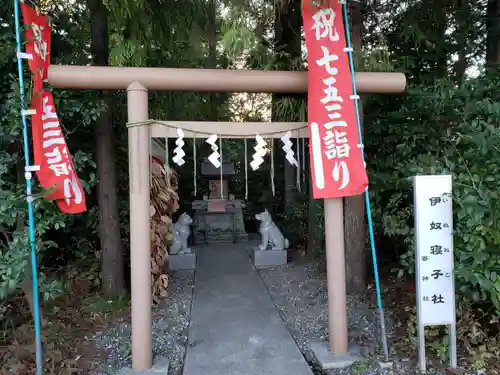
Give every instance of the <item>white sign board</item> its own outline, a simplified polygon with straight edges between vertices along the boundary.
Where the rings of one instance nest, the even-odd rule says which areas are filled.
[[[420,297],[418,302],[420,322],[425,325],[447,325],[455,322],[455,300],[453,271],[454,267],[453,246],[452,187],[451,176],[416,176],[414,186],[414,200],[416,247],[417,286]]]
[[[425,326],[438,325],[445,325],[449,326],[450,346],[450,367],[456,367],[456,353],[455,324],[456,320],[455,301],[454,272],[453,237],[452,180],[450,175],[428,175],[414,177],[414,204],[416,247],[417,316],[419,331],[421,370],[425,371],[425,341],[424,330]]]

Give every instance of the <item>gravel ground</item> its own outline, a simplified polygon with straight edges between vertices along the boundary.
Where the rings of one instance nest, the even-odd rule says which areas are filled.
[[[154,359],[158,357],[166,357],[170,360],[169,375],[181,375],[187,341],[187,334],[194,282],[194,271],[185,271],[176,273],[169,282],[169,296],[153,309],[153,353]],[[131,367],[131,327],[129,321],[122,321],[102,332],[97,333],[92,339],[97,346],[106,350],[108,357],[107,362],[100,365],[106,369],[106,375],[115,375],[122,367]]]
[[[311,365],[316,374],[323,375],[349,374],[356,375],[409,375],[419,373],[415,370],[415,362],[404,358],[394,360],[391,368],[381,368],[376,361],[380,357],[381,349],[379,342],[380,333],[378,315],[375,307],[352,296],[348,296],[348,315],[350,348],[355,348],[365,358],[372,359],[360,361],[349,368],[345,369],[322,371],[315,363],[313,354],[310,348],[310,341],[327,340],[327,298],[326,275],[320,271],[318,263],[307,264],[289,264],[285,266],[259,270],[260,275],[270,294],[281,316],[305,357]],[[386,325],[390,346],[392,321],[391,314],[386,312]],[[428,374],[455,374],[451,372],[442,372],[438,369],[428,369]],[[474,372],[468,374],[480,374],[480,372]]]
[[[315,363],[313,354],[310,348],[310,341],[327,340],[327,292],[325,274],[320,271],[318,263],[313,262],[305,264],[289,264],[285,266],[259,270],[260,276],[268,290],[281,316],[305,357],[311,365],[316,375],[416,375],[415,362],[405,358],[393,359],[392,368],[381,368],[376,362],[381,353],[379,342],[379,322],[375,307],[355,297],[348,296],[348,314],[350,347],[357,348],[362,356],[371,359],[357,362],[348,369],[321,371]],[[161,356],[167,357],[170,362],[169,375],[181,375],[187,343],[187,332],[194,285],[194,272],[175,273],[169,285],[169,297],[153,310],[153,354],[155,358]],[[107,371],[101,375],[114,375],[119,369],[131,366],[131,329],[129,321],[121,321],[114,326],[96,334],[91,340],[99,347],[106,350],[108,357],[107,362],[101,364]],[[438,369],[429,368],[427,373],[431,375],[477,375],[486,373],[481,371],[467,372],[442,372]],[[391,314],[386,312],[386,324],[390,344],[392,323]]]

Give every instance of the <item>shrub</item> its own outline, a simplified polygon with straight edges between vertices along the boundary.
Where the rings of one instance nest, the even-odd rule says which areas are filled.
[[[453,174],[454,214],[454,240],[456,281],[459,292],[474,302],[491,302],[500,314],[500,266],[499,255],[500,233],[500,202],[498,189],[500,177],[500,103],[497,99],[499,78],[489,76],[466,82],[458,88],[447,81],[430,88],[413,89],[402,99],[400,107],[379,116],[373,123],[366,126],[367,161],[371,182],[371,193],[374,204],[374,214],[378,233],[389,238],[401,250],[397,272],[400,277],[414,273],[415,252],[412,198],[412,177],[418,174]],[[377,146],[376,152],[369,149]]]

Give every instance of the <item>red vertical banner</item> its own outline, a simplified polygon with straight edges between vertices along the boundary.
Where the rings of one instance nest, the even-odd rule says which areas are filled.
[[[21,10],[23,17],[25,28],[25,40],[26,38],[25,52],[33,57],[28,62],[35,81],[40,78],[43,82],[47,77],[49,64],[50,64],[51,43],[51,31],[47,17],[38,14],[36,10],[25,3],[21,1]]]
[[[36,111],[31,117],[31,125],[34,154],[34,164],[40,167],[36,174],[42,187],[50,191],[46,194],[46,198],[57,201],[59,209],[65,213],[80,213],[86,211],[85,197],[84,192],[78,177],[62,131],[61,125],[56,112],[52,92],[44,87],[50,62],[51,40],[51,32],[47,17],[39,15],[33,8],[22,2],[21,7],[25,26],[26,52],[30,57],[29,64],[33,78],[32,109]]]
[[[310,141],[310,161],[313,185],[313,195],[315,199],[326,198],[334,198],[362,194],[368,188],[368,180],[363,159],[357,124],[356,111],[353,93],[352,78],[346,46],[345,27],[343,19],[342,6],[338,0],[322,1],[304,0],[302,9],[306,44],[308,56],[308,122]]]

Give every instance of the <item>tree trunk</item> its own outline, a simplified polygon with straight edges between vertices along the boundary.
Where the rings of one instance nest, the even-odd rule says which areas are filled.
[[[455,64],[455,80],[459,82],[463,81],[467,67],[467,37],[469,29],[469,0],[458,0],[456,13],[457,12],[458,27],[457,38],[457,48],[458,58]]]
[[[486,46],[487,44],[486,58],[486,62],[488,67],[492,69],[497,69],[500,62],[500,0],[488,0],[487,9],[486,21],[487,33]]]
[[[313,196],[313,186],[311,169],[309,167],[308,180],[308,198],[309,202],[308,207],[308,227],[307,250],[307,256],[311,257],[315,254],[319,247],[317,232],[316,228],[317,214],[317,209],[315,200]]]
[[[207,19],[206,32],[208,43],[208,47],[209,53],[206,62],[206,68],[211,69],[217,68],[217,7],[216,0],[209,0],[208,7],[208,15]],[[218,112],[217,93],[210,93],[210,121],[218,121]]]
[[[469,0],[458,0],[457,5],[456,13],[456,17],[458,25],[457,38],[457,50],[458,58],[455,64],[455,80],[459,82],[463,81],[467,67],[467,36],[469,29]]]
[[[293,69],[293,61],[301,57],[301,28],[302,24],[301,11],[301,0],[289,0],[286,4],[279,2],[275,2],[275,45],[276,59],[279,69]],[[284,163],[284,190],[285,188],[284,201],[285,215],[291,214],[295,202],[296,172],[297,169],[285,160]],[[286,95],[273,95],[273,106],[272,121],[298,121],[298,114],[287,111],[286,115],[282,115],[276,111],[279,105],[283,105],[283,99],[290,99],[286,102],[292,104],[292,100],[305,100],[304,95],[284,94]]]
[[[123,295],[125,291],[124,278],[124,269],[118,204],[117,189],[116,156],[115,151],[114,136],[109,94],[101,91],[98,95],[102,108],[95,133],[97,174],[98,179],[99,227],[98,226],[101,248],[101,266],[102,290],[105,295],[112,296]],[[94,65],[109,66],[109,46],[108,15],[107,10],[102,0],[87,0],[91,15],[91,49]]]
[[[367,236],[367,231],[365,219],[365,209],[364,194],[361,195],[348,197],[344,198],[344,220],[346,268],[347,289],[348,293],[355,293],[360,294],[365,292],[366,288],[367,260],[366,242]],[[350,10],[352,30],[351,35],[354,50],[361,54],[363,26],[363,18],[361,5],[357,3],[351,3]],[[362,120],[362,106],[360,101],[359,111]]]

